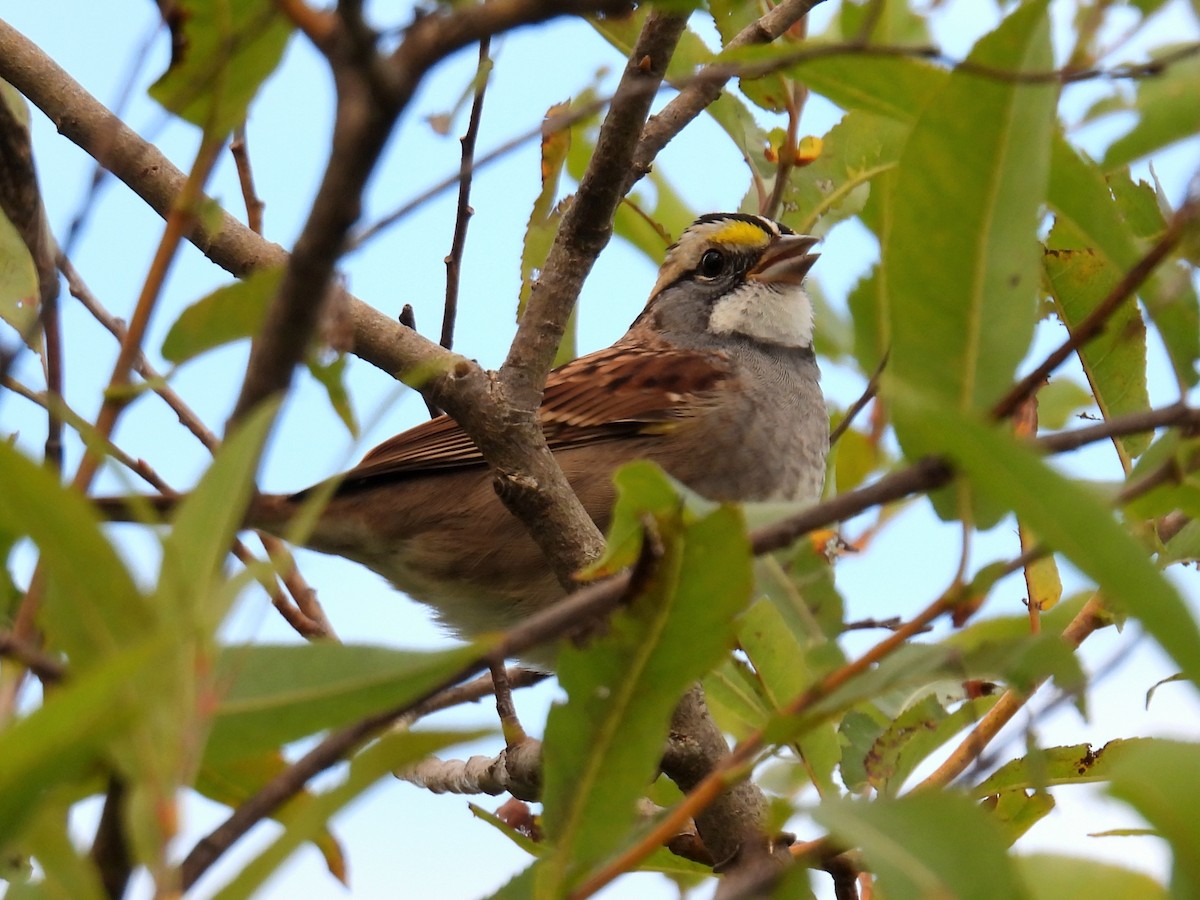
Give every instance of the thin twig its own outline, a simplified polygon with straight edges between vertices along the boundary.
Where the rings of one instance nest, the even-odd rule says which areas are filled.
[[[57,684],[67,677],[67,669],[58,659],[45,653],[9,632],[0,632],[0,656],[14,660],[37,677],[44,684]]]
[[[143,282],[136,305],[111,373],[103,402],[95,424],[96,433],[103,438],[109,437],[123,408],[128,401],[129,376],[141,351],[141,345],[171,264],[186,233],[190,231],[197,217],[198,206],[203,194],[204,187],[224,140],[206,136],[202,140],[191,171],[167,221],[149,270]],[[86,452],[73,480],[74,488],[86,493],[102,461],[92,452]]]
[[[248,149],[246,134],[246,126],[244,122],[235,129],[233,138],[229,146],[229,150],[234,160],[240,187],[246,209],[248,227],[257,234],[263,234],[263,213],[266,205],[257,194]]]
[[[831,447],[835,445],[840,438],[851,425],[857,416],[875,396],[878,390],[880,380],[887,363],[889,354],[885,352],[862,393],[854,402],[831,432],[829,442]]]
[[[481,118],[484,98],[492,65],[489,54],[491,41],[486,38],[479,44],[479,59],[476,70],[474,95],[469,115],[467,129],[461,139],[461,158],[459,176],[459,186],[454,233],[450,252],[445,261],[447,277],[443,318],[440,339],[440,344],[448,350],[452,349],[457,310],[461,268],[469,220],[473,214],[470,198],[475,149]]]
[[[287,601],[272,580],[269,586],[260,580],[277,610],[303,636],[309,639],[319,638],[336,639],[336,633],[316,597],[316,593],[305,581],[293,563],[280,567],[281,579],[293,601]],[[140,349],[134,358],[133,370],[152,385],[152,389],[176,415],[180,423],[211,453],[215,453],[221,444],[218,437],[171,387]],[[125,323],[110,313],[93,293],[67,257],[60,253],[57,262],[71,293],[97,321],[121,342],[127,335]],[[140,475],[164,494],[172,491],[142,460],[133,460],[110,443],[109,451],[116,460]],[[275,560],[289,560],[290,556],[282,540],[263,532],[256,532],[269,557]],[[239,539],[233,546],[233,552],[244,562],[256,559]]]

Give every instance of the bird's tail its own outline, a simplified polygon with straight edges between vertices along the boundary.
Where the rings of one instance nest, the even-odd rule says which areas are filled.
[[[149,524],[162,524],[170,521],[176,508],[186,497],[182,494],[167,495],[132,495],[89,498],[105,521]],[[252,499],[243,518],[243,527],[259,529],[278,534],[298,512],[298,504],[286,495],[272,494],[257,494]]]

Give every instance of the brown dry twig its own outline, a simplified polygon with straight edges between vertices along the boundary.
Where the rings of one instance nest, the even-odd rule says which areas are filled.
[[[475,78],[475,87],[466,130],[461,139],[461,157],[458,183],[459,187],[454,233],[450,252],[446,258],[446,286],[443,318],[439,343],[448,350],[452,349],[457,312],[461,269],[468,225],[473,212],[469,202],[474,166],[474,155],[482,114],[483,103],[492,65],[490,57],[490,40],[486,38],[479,43],[479,58]]]

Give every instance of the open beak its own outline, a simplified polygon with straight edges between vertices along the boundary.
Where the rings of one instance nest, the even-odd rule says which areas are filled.
[[[770,284],[786,284],[799,285],[820,255],[808,252],[818,243],[818,239],[809,235],[789,234],[780,236],[766,250],[757,264],[747,275],[747,279]]]

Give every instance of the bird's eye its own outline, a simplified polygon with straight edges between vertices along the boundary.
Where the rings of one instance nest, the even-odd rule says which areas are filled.
[[[725,269],[726,263],[725,255],[721,252],[714,249],[710,249],[703,254],[700,259],[698,269],[699,274],[707,278],[714,278],[722,274]]]

